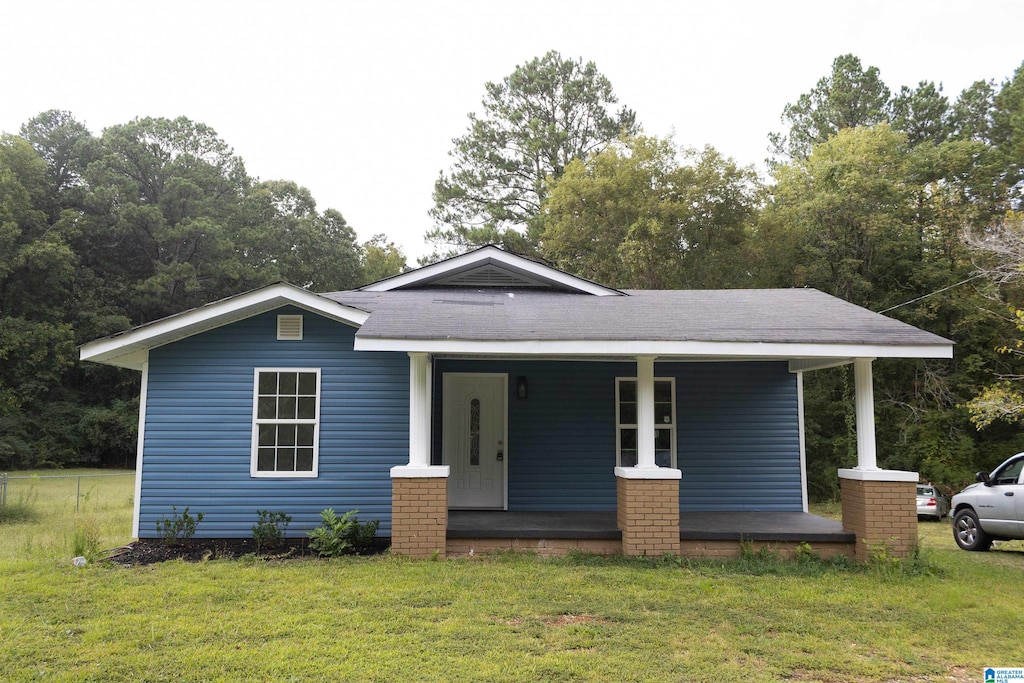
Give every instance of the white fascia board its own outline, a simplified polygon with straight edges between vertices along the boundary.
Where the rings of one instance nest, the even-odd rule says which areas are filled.
[[[663,358],[675,356],[684,357],[695,356],[763,359],[866,358],[927,358],[952,359],[953,344],[933,345],[882,345],[734,342],[684,341],[547,340],[487,341],[447,339],[397,339],[360,337],[357,333],[354,348],[358,351],[378,351],[423,352],[435,354],[468,354],[502,356],[517,354],[528,356],[540,355],[563,356],[622,356],[653,355]]]
[[[380,292],[390,291],[428,282],[484,264],[495,263],[576,291],[601,296],[623,296],[622,292],[573,276],[553,268],[501,250],[493,246],[489,246],[365,286],[360,291]]]
[[[80,349],[80,359],[133,369],[141,370],[150,349],[284,306],[291,305],[355,327],[361,326],[370,315],[365,312],[336,302],[291,285],[279,283],[171,316],[125,332],[84,344]]]

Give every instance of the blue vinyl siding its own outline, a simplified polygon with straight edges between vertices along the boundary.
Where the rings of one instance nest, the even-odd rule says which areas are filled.
[[[381,519],[380,533],[390,535],[391,486],[389,468],[408,462],[408,355],[400,353],[353,352],[354,328],[289,306],[151,350],[146,420],[139,536],[154,537],[156,520],[171,516],[171,506],[207,515],[197,529],[197,537],[249,537],[259,509],[285,512],[293,517],[288,534],[297,537],[320,523],[319,512],[329,506],[340,512],[359,507],[361,520]],[[251,478],[250,471],[254,371],[255,367],[304,367],[321,369],[319,476],[314,479]],[[276,341],[277,314],[304,314],[304,340]]]
[[[680,490],[680,510],[802,510],[796,378],[783,362],[745,362],[741,363],[657,363],[656,377],[676,377],[677,460],[683,474]],[[602,362],[474,361],[441,360],[434,364],[433,462],[440,463],[443,372],[499,372],[509,374],[508,508],[513,511],[614,510],[616,506],[614,377],[635,377],[635,364]],[[527,376],[530,396],[525,400],[516,398],[516,379]]]

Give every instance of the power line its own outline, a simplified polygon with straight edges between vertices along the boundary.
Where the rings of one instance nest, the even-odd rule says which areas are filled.
[[[915,298],[880,311],[878,313],[883,314],[901,307],[914,303],[964,284],[984,276],[984,273],[978,273],[978,274],[956,283],[924,295]]]

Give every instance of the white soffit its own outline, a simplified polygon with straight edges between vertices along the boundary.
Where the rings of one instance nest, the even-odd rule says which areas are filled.
[[[357,327],[361,326],[369,316],[367,312],[335,302],[292,285],[279,283],[174,315],[130,330],[84,344],[80,349],[80,359],[121,367],[140,370],[150,349],[288,305],[292,305],[342,323]]]
[[[504,251],[493,246],[487,246],[464,254],[365,286],[359,291],[380,292],[431,285],[444,286],[517,286],[546,287],[601,296],[625,296],[621,292],[560,271],[556,269]]]

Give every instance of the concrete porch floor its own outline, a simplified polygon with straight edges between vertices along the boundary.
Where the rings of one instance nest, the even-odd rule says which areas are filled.
[[[743,512],[703,511],[680,513],[680,540],[739,541],[854,543],[855,534],[844,529],[840,522],[803,512],[771,512],[765,511]],[[521,512],[450,510],[448,514],[447,538],[593,539],[621,540],[621,533],[617,528],[615,512]]]

